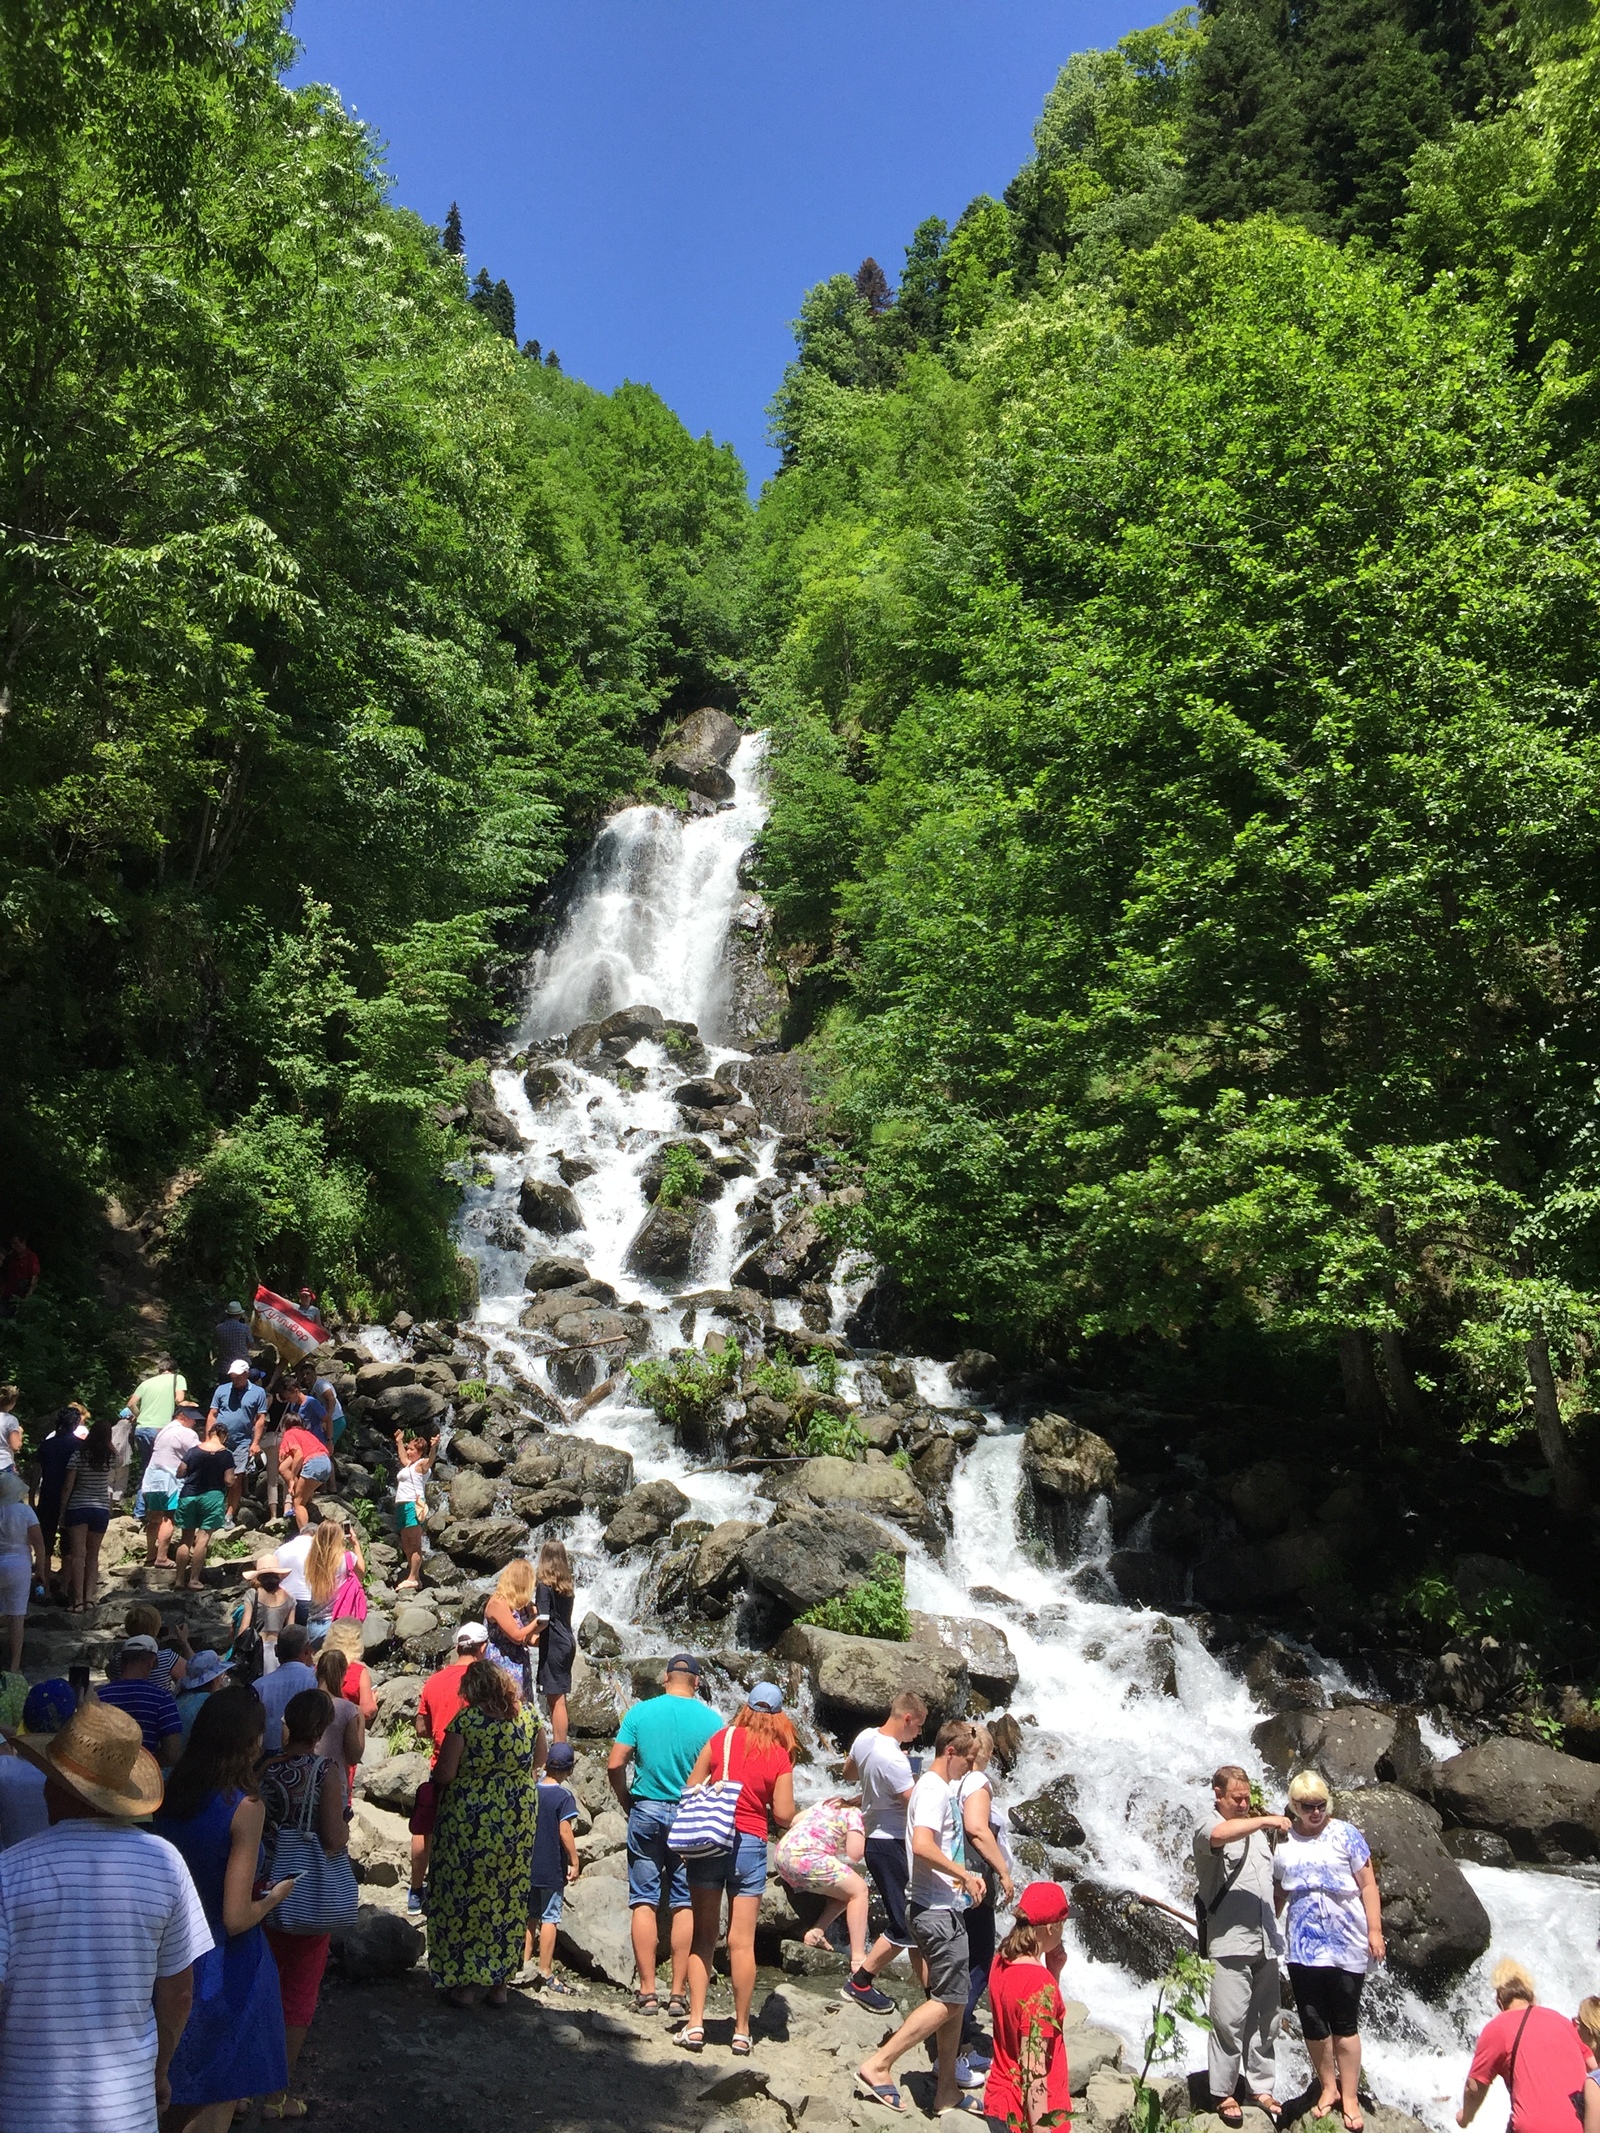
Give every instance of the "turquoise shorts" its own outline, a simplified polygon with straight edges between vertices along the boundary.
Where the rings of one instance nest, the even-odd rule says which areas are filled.
[[[203,1530],[209,1533],[219,1531],[226,1522],[226,1499],[223,1491],[208,1491],[182,1497],[177,1505],[176,1521],[185,1534]]]
[[[398,1529],[404,1531],[418,1528],[421,1523],[417,1504],[413,1502],[406,1502],[396,1505]]]

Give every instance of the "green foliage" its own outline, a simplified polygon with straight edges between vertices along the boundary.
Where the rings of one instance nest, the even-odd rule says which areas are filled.
[[[807,1457],[834,1457],[855,1461],[863,1459],[869,1441],[848,1417],[835,1415],[817,1408],[807,1416],[803,1430],[792,1430],[788,1441],[792,1450]]]
[[[800,1618],[806,1623],[846,1634],[903,1642],[909,1641],[911,1626],[905,1598],[903,1574],[898,1558],[884,1551],[875,1557],[871,1576],[846,1593],[819,1606]]]
[[[676,1350],[668,1359],[648,1358],[628,1363],[628,1373],[643,1400],[677,1433],[701,1434],[715,1422],[723,1399],[738,1382],[742,1357],[737,1343],[730,1340],[716,1355],[701,1349]]]
[[[912,1465],[912,1460],[909,1451],[904,1448],[899,1448],[890,1455],[890,1464],[904,1472],[910,1472]]]
[[[475,1379],[465,1379],[458,1382],[456,1394],[456,1404],[477,1402],[486,1398],[489,1388],[487,1381]]]
[[[658,718],[729,691],[741,648],[748,505],[734,455],[688,435],[646,387],[603,396],[517,355],[504,283],[479,315],[451,242],[387,204],[376,142],[327,89],[283,84],[295,47],[261,0],[133,0],[111,12],[70,3],[1,31],[0,118],[20,153],[0,206],[7,272],[0,298],[0,1016],[16,1162],[5,1164],[0,1221],[45,1231],[64,1190],[143,1209],[179,1170],[198,1179],[170,1232],[178,1281],[315,1280],[344,1305],[454,1306],[452,1137],[437,1121],[457,1096],[454,1068],[529,900],[618,793],[640,783]]]
[[[656,1195],[656,1204],[676,1209],[686,1201],[697,1199],[705,1183],[706,1173],[691,1147],[681,1144],[669,1148],[664,1164],[661,1184]]]
[[[1142,2064],[1134,2078],[1136,2091],[1129,2115],[1136,2133],[1161,2133],[1163,2117],[1159,2092],[1148,2080],[1152,2069],[1178,2058],[1184,2049],[1179,2022],[1209,2029],[1208,2000],[1213,1965],[1196,1954],[1179,1954],[1159,1984],[1151,2008]]]
[[[829,1349],[812,1349],[810,1368],[813,1382],[817,1390],[824,1395],[832,1395],[836,1393],[840,1378],[838,1359]]]
[[[209,1544],[207,1553],[209,1561],[226,1561],[253,1558],[261,1550],[259,1536],[244,1529],[230,1534],[218,1533],[213,1535]]]
[[[1508,1576],[1489,1584],[1474,1584],[1464,1596],[1454,1580],[1437,1571],[1422,1574],[1401,1591],[1399,1601],[1402,1611],[1427,1626],[1456,1638],[1488,1634],[1506,1641],[1544,1641],[1560,1613],[1552,1590],[1545,1579],[1508,1567]]]
[[[389,1754],[393,1757],[428,1752],[432,1744],[418,1732],[412,1720],[402,1716],[397,1718],[391,1723],[387,1735]]]
[[[776,1401],[792,1404],[799,1396],[803,1388],[803,1382],[796,1367],[786,1357],[774,1356],[757,1361],[748,1372],[748,1381],[760,1392]]]

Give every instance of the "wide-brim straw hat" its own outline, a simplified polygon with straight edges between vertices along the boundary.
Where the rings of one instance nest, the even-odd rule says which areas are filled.
[[[153,1815],[161,1806],[165,1786],[158,1760],[143,1747],[140,1725],[126,1713],[89,1696],[60,1730],[50,1735],[8,1731],[6,1736],[20,1755],[102,1813],[112,1817],[135,1818]]]
[[[249,1567],[242,1572],[242,1576],[245,1581],[252,1581],[264,1573],[277,1575],[281,1578],[289,1574],[288,1566],[275,1554],[261,1556]]]

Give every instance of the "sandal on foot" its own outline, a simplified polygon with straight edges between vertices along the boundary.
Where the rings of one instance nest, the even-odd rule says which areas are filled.
[[[263,2102],[260,2107],[262,2119],[271,2121],[300,2120],[308,2116],[308,2108],[303,2098],[286,2095],[279,2104]]]
[[[894,2082],[873,2083],[863,2074],[857,2071],[854,2084],[854,2094],[863,2100],[874,2103],[897,2114],[905,2115],[907,2107],[898,2086]]]
[[[635,1993],[635,2013],[652,2018],[660,2013],[659,1995],[654,1991],[646,1992],[641,1990]]]
[[[672,1993],[668,2000],[666,2012],[669,2020],[686,2020],[689,2013],[689,2003],[686,1995],[681,1993]]]
[[[671,2040],[677,2046],[697,2055],[704,2049],[704,2032],[701,2026],[693,2026],[682,2029]]]
[[[751,2057],[753,2047],[751,2035],[736,2032],[731,2041],[731,2051],[733,2056],[741,2058]]]
[[[1364,2120],[1359,2105],[1341,2106],[1341,2118],[1346,2133],[1364,2133]]]
[[[1243,2111],[1236,2098],[1230,2096],[1219,2101],[1214,2105],[1216,2115],[1224,2125],[1235,2129],[1243,2127]]]
[[[1339,2103],[1339,2096],[1337,2090],[1333,2095],[1326,2097],[1319,2097],[1317,2101],[1311,2108],[1310,2115],[1317,2120],[1325,2119]]]
[[[950,2112],[982,2119],[987,2119],[981,2102],[977,2096],[965,2093],[954,2103],[943,2107],[940,2115]]]
[[[1257,2094],[1252,2099],[1256,2107],[1264,2113],[1275,2128],[1280,2125],[1282,2117],[1282,2107],[1274,2097],[1269,2094]]]

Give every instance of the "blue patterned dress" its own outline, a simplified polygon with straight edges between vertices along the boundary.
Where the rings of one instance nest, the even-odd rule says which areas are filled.
[[[277,1967],[261,1926],[230,1937],[223,1925],[223,1891],[234,1813],[244,1794],[235,1790],[212,1793],[194,1817],[184,1822],[158,1815],[150,1827],[179,1851],[188,1866],[215,1945],[195,1963],[191,2012],[169,2069],[173,2104],[194,2107],[276,2093],[287,2087],[286,2041]]]
[[[451,1722],[444,1738],[460,1735],[463,1752],[456,1777],[441,1791],[429,1867],[428,1955],[431,1978],[440,1989],[502,1984],[522,1967],[529,1867],[537,1818],[537,1782],[534,1766],[540,1727],[538,1713],[526,1707],[508,1722],[467,1705]]]

